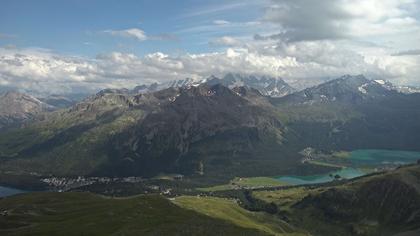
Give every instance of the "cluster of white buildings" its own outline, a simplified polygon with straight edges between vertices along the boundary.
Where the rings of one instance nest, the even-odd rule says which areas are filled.
[[[76,178],[58,177],[43,178],[41,181],[45,183],[49,186],[56,189],[62,190],[66,190],[79,187],[93,184],[104,183],[104,184],[111,183],[136,183],[141,182],[145,180],[140,177],[126,177],[120,178],[98,177],[86,177],[80,176]]]

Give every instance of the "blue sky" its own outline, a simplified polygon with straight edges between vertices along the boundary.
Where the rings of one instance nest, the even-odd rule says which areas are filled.
[[[86,90],[90,92],[105,88],[129,88],[140,84],[167,81],[187,78],[202,79],[212,75],[221,76],[231,72],[235,73],[281,77],[289,83],[301,87],[310,86],[326,78],[333,78],[348,74],[363,74],[372,79],[385,79],[397,84],[420,85],[420,0],[220,0],[101,0],[1,0],[0,5],[0,90],[13,89],[43,93],[68,93]]]
[[[48,48],[59,52],[94,56],[99,53],[110,51],[129,51],[141,55],[157,51],[168,53],[176,53],[180,51],[187,51],[193,53],[207,52],[211,50],[215,50],[214,45],[209,45],[209,40],[213,37],[229,35],[234,36],[241,36],[251,33],[246,30],[207,32],[192,31],[196,27],[212,25],[218,21],[242,22],[253,21],[261,15],[262,6],[252,8],[240,1],[232,1],[228,4],[221,0],[208,0],[204,1],[194,0],[181,1],[165,0],[122,1],[98,0],[76,0],[68,1],[46,0],[36,1],[6,0],[1,2],[0,13],[0,33],[12,36],[0,41],[2,45],[12,44],[21,47],[35,47]],[[122,30],[131,28],[138,28],[144,31],[149,36],[166,36],[167,39],[155,40],[148,40],[141,42],[128,38],[124,39],[112,37],[102,32],[106,30]],[[189,31],[188,35],[182,32]]]

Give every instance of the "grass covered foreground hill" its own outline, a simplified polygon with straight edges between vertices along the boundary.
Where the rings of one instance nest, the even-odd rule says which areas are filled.
[[[420,231],[420,165],[413,165],[388,172],[359,178],[338,186],[311,188],[301,187],[275,191],[255,191],[252,196],[265,201],[274,203],[278,206],[279,212],[288,223],[307,230],[315,235],[395,235],[405,232],[409,235],[417,235]]]
[[[100,235],[270,235],[263,231],[250,227],[242,227],[227,221],[210,217],[196,212],[179,207],[163,197],[154,195],[146,196],[138,196],[126,198],[108,198],[88,193],[31,193],[8,198],[0,199],[0,235]]]
[[[281,220],[276,216],[263,212],[254,212],[246,210],[238,205],[237,202],[231,199],[226,199],[214,197],[181,196],[175,199],[176,204],[185,208],[190,209],[202,214],[229,222],[242,227],[256,229],[272,235],[293,236],[304,236],[309,235],[308,233],[292,226]]]

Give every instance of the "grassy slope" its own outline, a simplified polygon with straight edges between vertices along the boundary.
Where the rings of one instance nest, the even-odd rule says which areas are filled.
[[[345,122],[352,119],[357,119],[362,117],[363,115],[355,110],[348,107],[337,104],[320,104],[304,105],[300,105],[290,106],[286,104],[276,104],[276,102],[272,102],[278,109],[278,114],[283,122],[308,121],[325,122],[336,121]]]
[[[313,193],[317,191],[322,191],[322,189],[318,190],[312,190],[306,187],[297,187],[295,188],[291,188],[282,190],[274,191],[257,191],[253,192],[253,196],[259,199],[263,200],[267,202],[273,202],[277,205],[281,207],[280,209],[285,210],[290,210],[290,207],[297,202],[301,200],[307,195]]]
[[[44,174],[52,173],[58,175],[86,174],[106,160],[107,156],[101,151],[109,138],[116,134],[124,131],[142,117],[142,112],[133,110],[118,114],[110,120],[103,120],[99,117],[84,117],[83,121],[72,115],[70,118],[65,114],[61,116],[60,111],[51,115],[56,117],[50,121],[38,123],[27,129],[13,131],[6,135],[0,135],[0,156],[11,157],[19,156],[25,158],[15,158],[15,160],[4,163],[0,169],[16,172],[35,169]],[[74,119],[73,123],[68,121],[72,116]],[[80,130],[77,127],[85,127]],[[45,165],[46,161],[50,165]]]
[[[264,201],[275,203],[279,208],[281,214],[287,217],[292,224],[304,228],[317,235],[387,235],[392,232],[399,232],[418,227],[411,219],[409,223],[408,218],[420,216],[415,212],[420,210],[420,187],[419,183],[420,173],[420,167],[414,165],[386,173],[359,178],[341,186],[312,188],[300,187],[275,191],[254,191],[253,196]],[[411,216],[405,219],[406,214]]]
[[[140,196],[116,199],[104,197],[87,193],[30,193],[0,200],[0,212],[7,211],[7,216],[0,215],[0,235],[264,235],[263,232],[252,229],[248,229],[231,224],[225,221],[212,218],[178,207],[160,196]]]
[[[205,215],[216,218],[228,221],[238,226],[248,228],[260,230],[270,234],[279,235],[306,235],[306,234],[295,229],[286,223],[276,218],[275,216],[264,213],[248,211],[240,207],[237,203],[232,200],[212,197],[205,197],[183,196],[175,199],[175,203],[185,208],[194,210]]]
[[[203,191],[222,191],[226,190],[235,189],[236,187],[243,188],[265,187],[272,187],[283,186],[287,184],[273,178],[267,177],[256,177],[240,178],[236,177],[227,184],[222,185],[218,185],[210,187],[202,188],[198,188],[198,190]]]

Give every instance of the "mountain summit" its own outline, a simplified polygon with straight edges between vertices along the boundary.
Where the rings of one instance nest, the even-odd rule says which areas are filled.
[[[288,102],[305,104],[338,102],[350,104],[355,104],[363,101],[381,98],[392,95],[398,94],[398,91],[397,91],[383,83],[368,79],[362,75],[352,76],[346,75],[314,87],[308,88],[285,97]]]
[[[19,125],[25,122],[35,119],[36,116],[45,111],[51,110],[53,107],[45,103],[32,96],[25,94],[17,92],[8,92],[0,96],[0,129],[8,127],[14,127]]]
[[[136,87],[129,92],[134,94],[141,93],[153,92],[168,88],[179,88],[193,86],[197,86],[201,84],[205,84],[212,85],[221,84],[226,87],[230,88],[246,86],[258,90],[262,95],[274,97],[282,97],[286,95],[290,94],[297,91],[289,85],[283,80],[281,78],[277,78],[265,76],[245,75],[229,73],[223,77],[219,78],[215,76],[211,76],[205,79],[201,80],[196,80],[189,78],[182,80],[175,80],[167,82],[161,84],[155,83],[148,85],[141,85]]]
[[[234,168],[237,161],[249,158],[248,163],[255,163],[256,159],[250,158],[260,150],[258,162],[263,163],[269,158],[273,158],[282,146],[284,127],[271,107],[258,105],[265,99],[259,92],[248,88],[234,91],[220,84],[210,85],[205,83],[200,85],[166,89],[151,93],[131,95],[121,91],[102,91],[67,109],[51,112],[43,122],[36,122],[26,129],[35,139],[17,146],[8,145],[24,138],[19,132],[13,132],[3,139],[0,136],[0,155],[18,157],[8,163],[17,167],[27,166],[28,170],[35,170],[42,173],[54,173],[62,175],[74,174],[127,175],[154,176],[160,172],[194,174],[200,166],[210,173],[218,172]],[[49,163],[49,165],[39,165],[39,169],[34,166],[23,164],[29,162],[36,163]],[[275,145],[274,151],[262,151],[262,147]],[[246,172],[245,162],[240,168]]]
[[[282,97],[286,95],[290,94],[297,91],[289,85],[283,80],[281,78],[277,78],[265,76],[243,75],[239,74],[227,73],[223,78],[219,79],[214,77],[207,79],[206,83],[211,84],[215,84],[219,83],[227,87],[232,88],[236,87],[245,86],[256,89],[263,95],[267,96],[276,97]]]

